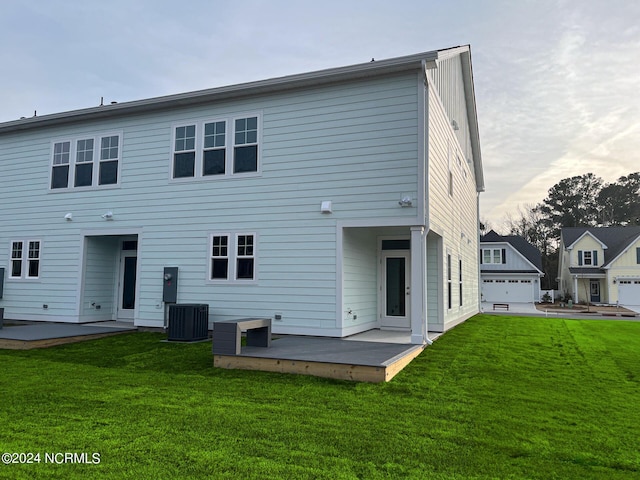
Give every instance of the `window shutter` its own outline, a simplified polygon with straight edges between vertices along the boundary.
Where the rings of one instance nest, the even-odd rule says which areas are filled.
[[[593,251],[593,266],[597,266],[598,264],[598,260],[597,251]]]
[[[578,265],[581,266],[583,265],[583,253],[582,251],[578,251]]]
[[[640,247],[636,248],[636,255],[637,259],[636,257],[637,264],[640,264]]]
[[[480,249],[480,263],[482,266],[483,262],[483,251],[484,250]],[[639,254],[638,252],[638,254],[640,259],[640,249],[638,249]]]
[[[507,263],[506,260],[506,249],[502,249],[502,264],[506,264]]]

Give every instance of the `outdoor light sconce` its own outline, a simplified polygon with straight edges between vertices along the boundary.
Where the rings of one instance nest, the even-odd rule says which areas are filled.
[[[412,206],[412,200],[410,196],[403,196],[399,202],[398,202],[401,207],[408,207]]]
[[[113,215],[112,211],[108,211],[101,216],[101,217],[106,220],[111,220],[113,219]]]
[[[65,220],[68,221],[72,221],[73,217],[72,213],[67,213],[64,217]]]
[[[459,129],[459,127],[456,121],[457,120],[452,120],[451,123],[452,127],[454,131],[458,131]]]
[[[320,208],[321,213],[326,214],[331,214],[332,212],[332,201],[322,201],[321,204],[321,210]]]

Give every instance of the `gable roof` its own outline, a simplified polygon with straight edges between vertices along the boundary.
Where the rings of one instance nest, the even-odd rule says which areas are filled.
[[[604,251],[604,262],[603,266],[607,266],[610,262],[617,258],[628,246],[640,237],[640,226],[628,226],[624,227],[566,227],[561,229],[561,240],[565,248],[569,248],[574,244],[587,232],[607,247]]]
[[[540,251],[534,246],[521,237],[516,235],[511,235],[503,236],[496,233],[496,232],[492,230],[480,237],[480,243],[491,243],[504,242],[508,243],[521,254],[534,266],[541,272],[543,271],[541,255]]]
[[[426,78],[425,68],[438,68],[439,61],[456,56],[460,56],[469,123],[473,165],[477,191],[484,191],[484,178],[478,131],[476,106],[471,59],[470,45],[464,45],[405,56],[328,69],[209,89],[145,99],[112,104],[22,119],[0,123],[0,134],[27,130],[44,126],[69,124],[95,119],[112,118],[126,115],[151,112],[224,100],[285,91],[313,86],[318,86],[358,79],[363,79],[378,75],[385,75],[409,71],[422,71]]]

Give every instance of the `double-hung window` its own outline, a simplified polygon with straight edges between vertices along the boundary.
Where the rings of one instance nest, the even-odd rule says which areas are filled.
[[[9,278],[14,279],[37,279],[40,275],[40,266],[41,244],[40,240],[15,240],[11,242],[10,261],[10,267]]]
[[[177,125],[173,129],[172,179],[219,177],[225,177],[242,174],[253,174],[259,172],[259,155],[260,117],[256,115],[249,115],[236,118],[227,118],[206,120]]]
[[[121,160],[121,154],[122,134],[108,134],[110,135],[85,136],[80,138],[57,141],[53,143],[52,154],[52,166],[50,188],[54,190],[61,190],[75,188],[110,186],[118,185]]]
[[[578,266],[598,266],[598,259],[597,250],[590,251],[588,250],[582,251],[578,251]]]
[[[506,263],[506,250],[497,248],[498,249],[482,249],[482,264],[502,264]]]
[[[256,243],[256,233],[215,233],[210,235],[209,246],[210,255],[208,280],[213,282],[226,281],[251,281],[256,279],[256,264],[255,266],[256,253],[255,249]]]

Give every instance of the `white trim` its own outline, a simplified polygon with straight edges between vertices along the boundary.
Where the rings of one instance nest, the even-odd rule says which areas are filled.
[[[253,231],[238,231],[233,230],[224,232],[210,231],[207,237],[208,241],[206,252],[207,252],[207,263],[205,283],[209,285],[254,285],[258,283],[258,246],[259,236],[257,232]],[[212,239],[217,236],[227,236],[227,257],[228,262],[226,279],[211,279],[212,249]],[[238,252],[238,237],[245,235],[253,237],[253,255],[239,258],[253,258],[253,279],[237,279],[237,261],[239,257]]]
[[[426,178],[428,158],[428,136],[426,114],[427,116],[427,107],[426,74],[423,66],[418,74],[417,82],[418,96],[418,110],[417,127],[418,139],[417,143],[418,153],[417,157],[418,163],[417,188],[417,217],[425,222],[427,209],[427,196],[426,192],[427,188]]]
[[[596,242],[600,244],[603,249],[604,250],[608,249],[607,245],[605,244],[600,240],[592,233],[588,230],[585,230],[573,243],[566,247],[567,250],[571,250],[574,248],[575,244],[579,242],[582,238],[588,235],[593,238]]]
[[[199,181],[216,181],[214,180],[262,176],[263,124],[263,111],[257,111],[245,112],[207,117],[193,118],[171,123],[169,166],[168,176],[170,183],[179,183]],[[235,120],[257,117],[257,170],[253,172],[234,173]],[[225,122],[225,174],[203,175],[204,161],[204,141],[205,135],[204,128],[205,124]],[[194,176],[174,178],[174,167],[176,139],[176,128],[194,126],[195,130],[194,146],[195,150],[194,165]]]
[[[415,217],[400,218],[388,217],[379,217],[377,218],[337,220],[336,224],[338,228],[363,227],[369,227],[373,228],[382,227],[426,227]]]
[[[7,267],[7,281],[21,281],[19,282],[40,281],[42,274],[43,242],[41,238],[30,238],[20,239],[13,238],[9,240],[9,259]],[[31,242],[38,242],[38,276],[29,276],[29,247]],[[13,250],[13,244],[17,242],[22,243],[20,262],[21,262],[21,276],[12,276],[14,258],[12,258]]]

